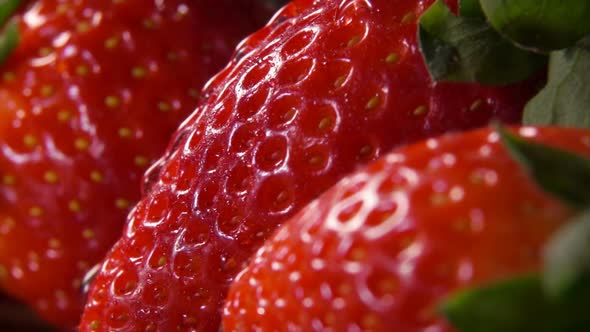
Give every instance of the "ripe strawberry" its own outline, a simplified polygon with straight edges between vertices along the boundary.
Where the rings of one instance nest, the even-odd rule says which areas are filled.
[[[209,77],[227,61],[237,41],[256,26],[253,15],[264,15],[263,11],[246,15],[246,10],[257,10],[251,2],[243,2],[244,9],[234,1],[184,1],[178,0],[74,1],[41,0],[31,2],[16,19],[20,27],[20,44],[2,67],[0,91],[0,203],[0,285],[4,290],[34,307],[42,316],[58,325],[72,326],[78,322],[83,304],[79,288],[81,280],[88,268],[97,263],[120,235],[129,206],[138,200],[141,175],[149,164],[163,152],[170,135],[180,122],[193,108],[201,88]]]
[[[497,133],[484,129],[468,133],[444,136],[403,148],[385,156],[368,167],[345,178],[289,221],[260,249],[251,263],[232,284],[224,310],[223,331],[275,331],[278,325],[292,331],[454,331],[436,312],[436,307],[444,296],[457,289],[535,271],[540,267],[543,247],[551,234],[572,215],[573,210],[540,189],[523,168],[509,156]],[[522,127],[518,134],[531,140],[590,155],[588,130]]]
[[[131,214],[124,234],[109,254],[93,284],[80,330],[185,330],[216,331],[220,322],[220,309],[229,284],[251,255],[277,226],[347,173],[395,146],[449,130],[458,130],[482,125],[495,117],[511,123],[518,120],[524,103],[534,91],[531,82],[503,88],[484,87],[474,84],[433,84],[416,45],[416,19],[431,1],[401,0],[333,0],[321,1],[297,0],[284,7],[267,26],[245,40],[228,66],[209,82],[204,91],[206,99],[176,133],[167,153],[145,176],[144,197]]]

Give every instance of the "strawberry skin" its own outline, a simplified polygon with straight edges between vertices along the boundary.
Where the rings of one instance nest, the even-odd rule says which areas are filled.
[[[484,129],[473,132],[443,136],[400,149],[345,178],[286,223],[257,253],[249,265],[232,284],[224,310],[223,331],[276,331],[277,325],[293,331],[453,331],[436,312],[436,306],[444,296],[457,289],[535,271],[540,268],[543,247],[550,235],[575,212],[540,189],[506,151],[495,132]],[[518,134],[531,140],[590,155],[590,130],[521,127]]]
[[[129,207],[139,199],[141,176],[148,165],[164,151],[169,137],[178,125],[193,109],[200,90],[207,80],[227,62],[238,40],[258,26],[235,1],[128,0],[122,1],[70,1],[32,0],[17,18],[21,32],[19,46],[1,68],[0,103],[2,107],[0,120],[0,285],[7,292],[34,307],[46,319],[60,326],[74,326],[79,320],[83,305],[80,283],[86,271],[100,260],[120,235]],[[255,10],[253,3],[245,2],[248,10]]]
[[[204,89],[205,100],[177,131],[166,154],[145,175],[143,198],[130,215],[126,230],[106,259],[92,286],[80,331],[133,330],[184,330],[217,331],[220,321],[220,309],[229,284],[255,251],[277,226],[349,172],[396,146],[439,133],[485,125],[492,117],[513,123],[519,120],[523,103],[536,91],[533,82],[502,88],[493,88],[464,84],[432,84],[416,46],[416,18],[432,1],[400,0],[354,1],[350,0],[306,1],[293,1],[282,9],[267,26],[243,41],[231,63],[210,81]]]

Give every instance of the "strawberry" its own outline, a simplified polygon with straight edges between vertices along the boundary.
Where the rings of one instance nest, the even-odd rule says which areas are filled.
[[[91,287],[80,331],[137,330],[184,330],[217,331],[220,321],[220,309],[229,284],[254,252],[277,226],[347,173],[396,146],[443,132],[482,126],[494,117],[507,122],[518,122],[524,102],[535,92],[535,80],[500,88],[458,83],[432,83],[416,42],[416,19],[431,1],[401,0],[332,0],[322,1],[296,0],[284,7],[267,26],[243,41],[229,65],[211,80],[202,92],[205,97],[196,110],[177,131],[166,153],[144,176],[143,197],[130,214],[124,234],[109,253]]]
[[[254,2],[169,0],[163,1],[69,1],[42,0],[30,2],[15,19],[20,31],[20,43],[2,66],[0,95],[0,177],[0,285],[7,292],[34,307],[46,319],[60,326],[74,326],[78,322],[83,305],[80,287],[83,276],[90,267],[97,263],[120,235],[129,207],[138,200],[141,175],[150,163],[164,151],[169,135],[194,107],[201,87],[227,61],[238,40],[257,26],[253,16],[268,13],[253,7]]]
[[[541,265],[543,248],[556,229],[572,216],[574,210],[542,190],[508,153],[495,131],[481,130],[431,139],[397,150],[344,179],[293,217],[259,250],[249,266],[236,278],[230,289],[224,310],[223,331],[275,331],[277,326],[294,331],[455,331],[437,312],[437,306],[444,297],[456,290],[536,271]],[[589,155],[590,130],[522,127],[517,134],[530,140]],[[496,314],[496,321],[503,316]]]

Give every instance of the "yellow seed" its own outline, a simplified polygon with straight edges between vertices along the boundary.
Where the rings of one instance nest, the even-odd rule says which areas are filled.
[[[15,184],[16,183],[16,179],[15,176],[8,174],[7,174],[2,177],[2,183],[7,186],[10,186]]]
[[[83,238],[88,239],[94,238],[96,234],[95,233],[92,229],[90,229],[86,228],[88,229],[84,229],[82,233]]]
[[[32,206],[29,210],[29,215],[32,217],[40,217],[43,213],[43,209],[40,207],[36,206]]]
[[[48,171],[46,172],[45,172],[43,177],[46,182],[49,183],[53,184],[58,182],[59,179],[58,174],[52,171]]]
[[[396,53],[389,53],[385,60],[387,64],[396,64],[399,59],[399,55]]]
[[[30,148],[35,147],[37,144],[37,139],[33,136],[28,134],[23,137],[23,141],[26,146]]]
[[[321,119],[318,125],[318,129],[323,130],[329,129],[333,122],[333,120],[332,119],[328,117],[325,117]]]
[[[60,14],[66,13],[68,9],[69,9],[67,4],[62,4],[64,3],[60,4],[56,7],[56,12]]]
[[[201,44],[201,50],[205,52],[211,50],[213,48],[212,44],[208,42],[205,42]]]
[[[380,104],[381,100],[380,96],[376,95],[370,99],[367,103],[365,107],[368,110],[374,109],[376,107]]]
[[[360,37],[358,36],[354,36],[353,38],[348,41],[347,46],[350,47],[354,46],[354,45],[358,44],[359,40],[360,42]]]
[[[347,283],[343,283],[341,284],[340,284],[337,290],[339,295],[345,295],[350,294],[353,289],[351,285]]]
[[[379,319],[375,314],[366,314],[363,318],[361,323],[363,327],[363,328],[368,329],[375,328],[377,325],[378,327]]]
[[[74,145],[76,148],[77,149],[83,151],[88,149],[90,145],[90,143],[87,139],[81,138],[76,138],[74,141]]]
[[[343,75],[343,76],[338,77],[334,83],[334,87],[337,88],[338,88],[342,87],[346,79],[346,76]]]
[[[4,233],[8,232],[13,229],[16,225],[16,222],[14,218],[10,217],[5,217],[0,224],[0,227]]]
[[[146,29],[154,29],[156,26],[156,22],[150,19],[147,19],[143,21],[143,24]]]
[[[413,12],[407,12],[403,17],[401,21],[402,24],[407,24],[412,22],[416,20],[416,14]]]
[[[419,116],[424,114],[427,113],[428,110],[426,106],[422,105],[420,106],[419,106],[414,110],[412,114],[416,116]]]
[[[352,250],[350,254],[351,259],[355,261],[360,261],[364,260],[367,256],[367,252],[365,249],[361,248],[356,248]]]
[[[85,261],[81,260],[79,261],[78,261],[76,265],[77,265],[78,269],[82,270],[83,271],[87,271],[89,266],[89,264]]]
[[[159,267],[160,267],[164,266],[167,260],[166,257],[162,256],[163,257],[160,257],[157,263]]]
[[[127,138],[131,137],[133,133],[131,129],[123,127],[118,129],[118,134],[120,137]]]
[[[365,158],[371,154],[372,150],[372,148],[370,146],[366,145],[360,149],[359,154],[361,158]]]
[[[124,209],[128,207],[129,207],[130,204],[129,201],[123,198],[117,198],[115,202],[115,206],[120,209]]]
[[[59,239],[55,238],[50,238],[48,242],[49,247],[53,249],[56,249],[61,247],[61,241]]]
[[[5,72],[3,75],[3,80],[7,82],[9,82],[14,81],[16,77],[15,73],[11,72]]]
[[[79,201],[77,200],[70,200],[68,204],[68,207],[70,211],[75,212],[80,212],[81,210],[81,205]]]
[[[40,92],[42,96],[47,97],[53,95],[55,91],[54,87],[50,85],[45,85],[41,87],[41,91]]]
[[[93,330],[97,330],[100,326],[100,322],[97,320],[93,320],[89,325],[90,329]]]
[[[51,55],[52,49],[48,47],[43,47],[39,49],[39,55],[44,57],[45,56],[49,55],[50,53]]]
[[[308,160],[308,163],[311,165],[316,165],[320,164],[320,163],[322,159],[320,156],[316,155],[313,155],[315,156],[311,156]]]
[[[434,193],[430,198],[431,204],[435,206],[439,206],[443,205],[448,202],[448,198],[446,195],[439,193]]]
[[[170,61],[176,61],[180,58],[179,57],[178,53],[174,52],[169,52],[167,55],[167,59]]]
[[[115,96],[107,96],[105,99],[105,103],[107,107],[112,108],[114,108],[120,105],[120,99]]]
[[[188,91],[188,95],[196,99],[198,99],[200,96],[200,94],[198,90],[194,89],[189,89]]]
[[[478,99],[471,104],[469,108],[470,111],[474,111],[478,109],[483,103],[484,102],[480,99]]]
[[[72,113],[66,110],[62,110],[57,113],[57,117],[60,122],[65,122],[71,119],[72,117]]]
[[[142,78],[146,76],[147,75],[147,71],[144,67],[138,66],[132,68],[132,72],[131,73],[134,78]]]
[[[83,21],[78,23],[76,28],[78,32],[83,33],[83,32],[87,32],[91,28],[91,24],[90,23],[86,21]]]
[[[95,182],[102,182],[103,178],[103,177],[102,173],[96,170],[95,170],[91,172],[90,175],[91,180]]]
[[[171,105],[169,103],[165,102],[159,102],[158,105],[158,109],[162,112],[169,112],[171,109]]]
[[[144,156],[139,155],[134,158],[134,160],[135,164],[140,167],[146,166],[148,163],[148,159]]]
[[[76,67],[76,74],[80,76],[86,76],[89,72],[89,68],[87,66],[83,65],[80,65]]]
[[[55,291],[55,295],[58,300],[65,300],[66,298],[66,294],[63,290],[59,290],[59,289]]]
[[[119,42],[119,38],[115,37],[111,37],[105,40],[105,46],[107,49],[111,49],[115,48],[118,44]]]

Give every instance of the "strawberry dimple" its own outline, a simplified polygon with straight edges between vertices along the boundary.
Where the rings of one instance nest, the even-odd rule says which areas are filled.
[[[541,263],[542,251],[549,236],[575,212],[541,190],[526,173],[507,153],[494,132],[485,129],[464,134],[457,134],[427,141],[397,150],[344,179],[285,223],[255,255],[246,269],[233,281],[224,310],[223,330],[253,329],[272,332],[278,326],[288,326],[295,330],[324,330],[421,331],[426,330],[453,331],[436,311],[436,305],[453,290],[535,271]],[[585,141],[590,133],[586,130],[550,128],[520,128],[519,134],[533,140],[590,155],[590,149]]]
[[[125,216],[139,197],[137,186],[145,169],[164,150],[167,138],[196,103],[196,93],[210,76],[225,63],[238,39],[255,26],[254,20],[246,14],[255,7],[242,11],[244,5],[229,1],[213,1],[209,4],[176,0],[156,1],[83,1],[71,2],[41,0],[30,2],[17,18],[21,28],[20,44],[1,69],[0,101],[4,110],[0,116],[0,197],[2,201],[0,243],[0,283],[3,289],[34,307],[43,317],[57,325],[74,326],[79,319],[83,298],[79,289],[84,273],[101,258],[120,235]],[[163,218],[160,211],[150,213],[152,219]],[[165,205],[153,203],[154,209]]]
[[[172,299],[155,314],[146,314],[153,309],[141,301],[141,294],[132,294],[121,300],[132,309],[127,327],[147,319],[161,329],[174,329],[178,321],[168,317],[190,317],[196,328],[216,330],[219,324],[219,310],[229,283],[244,266],[255,249],[283,222],[337,181],[340,177],[398,145],[448,130],[459,130],[483,125],[496,116],[508,122],[518,118],[523,104],[534,92],[531,82],[503,88],[485,88],[469,84],[439,85],[431,83],[416,45],[416,19],[431,1],[335,0],[320,2],[297,0],[282,9],[267,26],[242,42],[229,65],[209,81],[202,94],[202,102],[196,111],[185,121],[167,152],[146,175],[146,195],[130,216],[126,231],[115,248],[118,259],[125,259],[127,251],[138,251],[135,233],[150,230],[165,242],[185,243],[188,232],[195,225],[206,241],[200,245],[184,245],[167,253],[171,258],[161,270],[146,268],[147,256],[128,266],[136,270],[144,282],[156,277],[169,281],[167,298]],[[98,294],[107,288],[117,271],[103,268],[90,295],[81,330],[92,331],[92,322],[103,322],[114,299]],[[188,213],[182,223],[168,215],[155,227],[146,217],[154,196],[168,195],[170,203]],[[470,117],[464,111],[477,100],[492,100],[494,107],[484,107],[471,120],[453,121]],[[180,296],[194,289],[207,289],[207,294],[195,304],[190,296]],[[430,123],[430,116],[445,113],[441,127]],[[437,98],[439,86],[454,92],[447,98]],[[173,231],[167,224],[178,225]],[[109,329],[104,325],[95,330]]]

